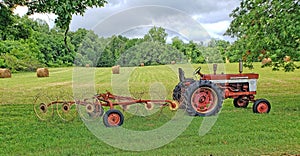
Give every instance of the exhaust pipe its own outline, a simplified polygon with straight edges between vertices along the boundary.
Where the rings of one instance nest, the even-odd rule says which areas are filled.
[[[216,75],[216,73],[218,65],[217,64],[213,64],[213,67],[214,75]]]
[[[243,70],[243,64],[242,60],[239,60],[239,73],[242,74]]]

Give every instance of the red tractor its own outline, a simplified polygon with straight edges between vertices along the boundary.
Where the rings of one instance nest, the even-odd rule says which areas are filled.
[[[233,103],[235,107],[240,108],[245,108],[248,106],[249,102],[253,102],[253,113],[269,113],[271,106],[269,101],[265,99],[255,99],[256,90],[257,86],[257,81],[260,75],[251,73],[245,74],[242,73],[242,62],[240,62],[239,67],[239,74],[216,74],[217,68],[217,64],[213,65],[214,70],[214,74],[201,74],[201,67],[199,67],[194,71],[194,75],[198,74],[200,76],[200,80],[196,80],[191,78],[185,78],[183,69],[179,68],[179,78],[180,82],[178,83],[173,91],[173,99],[179,102],[180,108],[184,108],[189,115],[196,116],[209,116],[217,114],[222,106],[223,100],[229,98],[234,98]]]

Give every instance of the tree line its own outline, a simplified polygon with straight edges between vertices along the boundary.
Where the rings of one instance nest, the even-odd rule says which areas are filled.
[[[197,63],[205,63],[222,62],[226,61],[235,62],[241,59],[245,62],[246,67],[253,68],[252,63],[268,60],[264,66],[271,66],[275,70],[283,69],[286,71],[293,71],[298,67],[294,62],[300,60],[300,4],[299,0],[290,0],[280,1],[267,0],[263,1],[243,0],[240,2],[240,6],[233,10],[229,16],[233,19],[228,29],[224,35],[235,37],[236,41],[232,44],[226,41],[213,39],[207,43],[195,43],[194,41],[184,42],[177,37],[172,39],[172,43],[166,43],[167,34],[163,28],[154,27],[142,38],[129,38],[118,35],[107,38],[100,37],[90,30],[80,29],[75,32],[69,32],[69,26],[72,19],[72,15],[77,14],[82,15],[88,7],[105,7],[107,0],[83,0],[79,1],[61,0],[34,1],[28,0],[2,0],[0,4],[0,68],[9,68],[15,71],[30,71],[40,66],[56,67],[78,65],[83,66],[87,64],[98,67],[106,67],[118,64],[126,66],[135,66],[141,63],[147,65],[166,64],[171,61]],[[55,21],[56,27],[50,29],[46,22],[41,20],[33,21],[26,16],[22,17],[13,14],[13,10],[18,6],[28,6],[28,15],[36,13],[53,13],[58,16]]]
[[[129,38],[120,35],[116,35],[106,38],[100,37],[92,31],[81,28],[74,32],[70,31],[67,35],[67,39],[68,47],[65,46],[65,34],[64,30],[58,27],[50,28],[48,24],[42,20],[33,20],[26,16],[20,17],[14,14],[10,17],[12,23],[10,27],[2,28],[0,36],[0,68],[8,68],[14,71],[32,71],[39,67],[45,66],[50,67],[61,67],[77,65],[82,66],[88,65],[98,67],[109,67],[118,64],[124,66],[137,66],[143,63],[146,65],[151,65],[168,64],[174,61],[178,63],[201,63],[224,62],[226,57],[226,50],[230,45],[230,43],[222,40],[212,40],[207,44],[190,41],[186,43],[177,37],[173,38],[171,43],[166,43],[168,35],[164,29],[160,27],[152,27],[149,31],[143,38]],[[231,58],[236,61],[239,58]]]

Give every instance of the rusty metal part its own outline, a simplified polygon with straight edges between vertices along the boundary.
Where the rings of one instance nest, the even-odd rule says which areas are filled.
[[[177,101],[173,101],[169,106],[170,110],[175,111],[179,108],[179,102]]]
[[[146,102],[145,107],[146,110],[153,110],[154,106],[155,105],[151,102]]]

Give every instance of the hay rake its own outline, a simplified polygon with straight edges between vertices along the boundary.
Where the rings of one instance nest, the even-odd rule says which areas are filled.
[[[144,104],[146,110],[152,110],[154,107],[154,105],[158,105],[162,108],[163,107],[169,106],[170,110],[177,110],[179,106],[178,102],[169,100],[152,100],[138,99],[130,97],[122,96],[115,95],[107,91],[106,93],[96,94],[91,98],[87,98],[82,100],[78,100],[62,101],[59,100],[51,101],[50,98],[48,97],[37,96],[35,100],[34,110],[38,118],[42,120],[48,120],[52,118],[54,113],[54,108],[55,104],[57,113],[64,121],[68,121],[73,120],[77,112],[85,120],[94,120],[98,118],[103,116],[103,121],[104,125],[108,127],[112,127],[121,126],[124,121],[124,117],[121,111],[120,111],[114,107],[119,106],[125,110],[131,105],[136,104]],[[109,107],[108,111],[104,111],[103,107]],[[52,102],[46,103],[44,101],[50,101]]]

